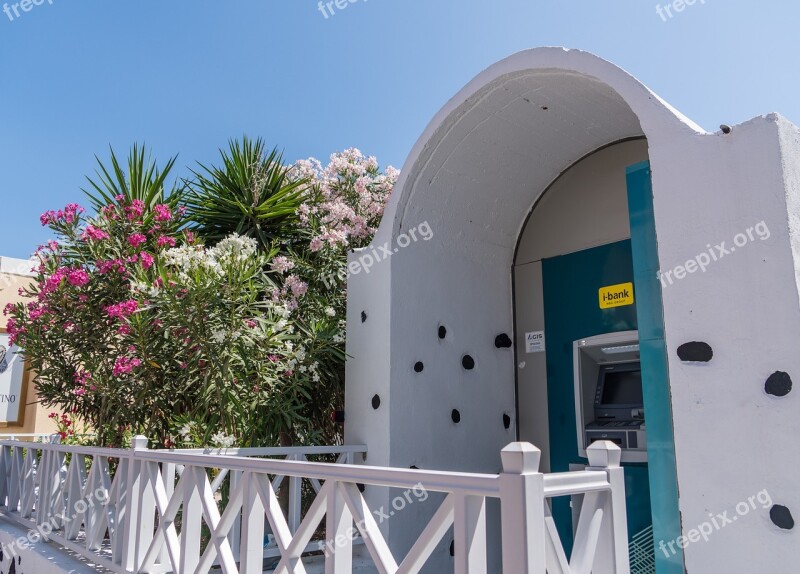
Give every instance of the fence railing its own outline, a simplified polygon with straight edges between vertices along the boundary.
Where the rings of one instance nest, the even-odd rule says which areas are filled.
[[[623,469],[619,467],[621,450],[611,443],[596,443],[588,449],[590,464],[586,471],[546,474],[538,473],[540,451],[528,443],[514,443],[502,450],[503,472],[499,475],[400,469],[353,465],[364,447],[317,447],[313,449],[232,449],[228,452],[147,450],[145,437],[135,438],[131,449],[107,449],[0,440],[0,512],[45,538],[116,572],[149,572],[206,573],[215,565],[228,574],[261,574],[270,551],[264,547],[268,529],[275,539],[276,573],[305,573],[302,555],[312,549],[324,549],[327,574],[350,574],[355,540],[363,541],[367,556],[381,573],[408,574],[419,572],[444,536],[453,529],[455,573],[486,573],[487,569],[486,500],[497,497],[501,507],[503,572],[518,574],[629,574]],[[406,557],[395,557],[358,485],[371,485],[443,493],[443,499]],[[572,554],[567,559],[546,499],[582,494],[583,498]],[[307,461],[311,455],[332,455],[339,464]],[[280,500],[288,479],[289,502]]]

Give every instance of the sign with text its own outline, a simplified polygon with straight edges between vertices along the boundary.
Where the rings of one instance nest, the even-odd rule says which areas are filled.
[[[534,332],[528,332],[525,334],[526,346],[526,353],[536,353],[545,352],[545,338],[544,331],[536,331]]]
[[[630,305],[634,305],[634,291],[632,282],[610,286],[599,288],[599,305],[601,309],[605,309]]]
[[[0,425],[6,424],[15,425],[22,424],[21,416],[24,412],[24,384],[26,381],[24,359],[19,353],[20,348],[9,344],[9,334],[0,332]]]

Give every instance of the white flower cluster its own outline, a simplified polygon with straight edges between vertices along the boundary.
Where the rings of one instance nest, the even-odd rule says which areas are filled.
[[[131,281],[131,286],[132,290],[141,293],[145,293],[151,297],[154,298],[158,296],[160,292],[159,288],[154,285],[149,285],[143,282]]]
[[[238,235],[234,233],[220,241],[216,246],[208,250],[208,256],[217,261],[224,261],[229,260],[238,262],[242,262],[254,256],[257,251],[258,245],[255,239]]]
[[[221,448],[228,448],[232,447],[236,444],[236,440],[234,436],[224,434],[222,431],[220,431],[211,436],[211,440],[214,446]]]
[[[182,275],[197,269],[205,269],[213,272],[220,276],[224,273],[222,263],[242,262],[254,256],[257,251],[257,243],[255,239],[233,234],[221,240],[214,248],[206,249],[201,246],[183,246],[169,249],[165,251],[165,263],[180,268]]]
[[[219,273],[219,269],[217,261],[209,257],[208,252],[201,246],[194,246],[186,245],[181,247],[171,248],[165,251],[164,256],[165,264],[180,268],[182,274],[201,268],[213,269]]]

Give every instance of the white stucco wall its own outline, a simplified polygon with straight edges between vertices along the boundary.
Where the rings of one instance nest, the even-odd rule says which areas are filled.
[[[772,114],[735,127],[730,135],[686,139],[650,152],[663,160],[653,167],[654,203],[662,273],[724,242],[736,251],[663,289],[663,295],[682,520],[685,533],[725,510],[734,517],[735,505],[766,489],[776,504],[785,505],[800,517],[800,494],[792,477],[793,462],[800,453],[796,440],[800,433],[795,392],[781,399],[765,394],[765,382],[776,370],[795,375],[800,371],[800,310],[786,205],[798,202],[797,176],[782,172],[781,149],[790,156],[795,175],[800,151],[796,140],[779,136],[794,131],[780,118]],[[687,572],[746,572],[754,563],[771,572],[785,571],[800,558],[796,532],[782,531],[770,522],[768,508],[759,507],[714,534],[708,542],[691,544],[685,551]],[[714,350],[714,359],[708,364],[684,363],[677,355],[678,346],[693,341],[707,342]],[[734,237],[764,220],[770,233],[769,240],[756,239],[739,248],[733,245]]]
[[[510,349],[495,349],[494,338],[498,333],[512,333],[511,269],[514,247],[531,205],[560,173],[590,151],[625,138],[646,135],[653,175],[655,213],[661,271],[680,265],[721,241],[728,241],[764,220],[772,233],[769,240],[757,240],[663,290],[683,534],[764,489],[800,517],[800,493],[791,487],[795,437],[800,435],[794,394],[778,400],[764,393],[764,382],[774,371],[799,372],[800,311],[796,265],[800,227],[795,210],[790,223],[786,208],[800,203],[797,129],[773,115],[736,126],[731,134],[707,133],[679,114],[626,73],[589,53],[541,48],[512,56],[479,75],[436,116],[411,152],[374,244],[393,243],[401,234],[426,221],[435,235],[430,241],[414,243],[349,282],[346,439],[368,444],[372,464],[495,472],[500,468],[499,450],[515,436],[502,425],[502,415],[514,410],[514,358]],[[755,563],[768,572],[780,572],[800,560],[796,531],[780,531],[769,519],[768,509],[761,508],[686,550],[687,572],[749,572]],[[400,553],[409,546],[431,509],[420,504],[393,518],[387,526],[393,546]],[[677,357],[678,346],[700,340],[715,348],[714,359],[706,365],[686,364]],[[474,356],[477,366],[469,372],[460,367],[463,354]],[[367,496],[388,502],[388,494],[376,490]],[[439,324],[448,328],[444,341],[436,336]],[[378,410],[369,404],[375,394],[382,398]],[[461,411],[458,425],[451,420],[452,408]],[[412,369],[418,360],[425,364],[421,374]],[[439,554],[439,568],[448,558]]]

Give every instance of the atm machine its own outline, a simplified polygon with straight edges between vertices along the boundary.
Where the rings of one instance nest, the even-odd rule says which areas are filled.
[[[643,402],[642,380],[637,330],[598,335],[573,342],[573,358],[578,449],[580,456],[586,457],[586,447],[599,440],[607,440],[616,443],[622,450],[622,462],[641,463],[647,462],[646,424]]]

